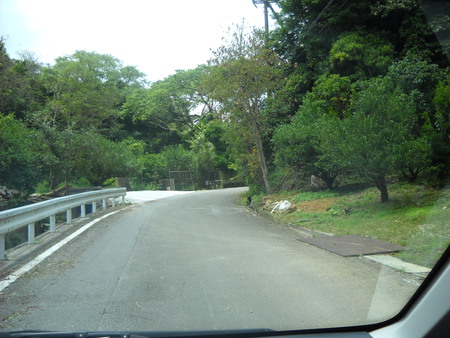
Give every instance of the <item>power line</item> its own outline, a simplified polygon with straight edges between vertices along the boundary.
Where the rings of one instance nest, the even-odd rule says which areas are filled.
[[[312,23],[307,29],[305,33],[305,35],[311,31],[317,23],[318,21],[322,16],[327,8],[332,4],[334,0],[330,0],[327,4],[322,10]]]
[[[314,20],[298,38],[295,44],[299,43],[301,41],[299,41],[301,37],[305,37],[314,27],[320,19],[327,9],[333,2],[335,0],[330,0],[327,4],[318,15]],[[338,12],[340,12],[343,7],[348,1],[349,0],[344,0],[337,10],[332,14],[331,18],[335,18],[334,17]],[[318,36],[327,25],[327,22],[326,24],[322,26],[318,32],[316,33],[312,39],[313,41]],[[293,46],[287,54],[291,54],[294,52],[295,46]],[[300,53],[299,57],[303,55],[305,52],[305,50],[302,50],[301,55]]]
[[[345,0],[341,5],[333,14],[331,17],[331,18],[335,18],[334,17],[342,8],[348,1],[349,0]],[[327,25],[326,23],[313,38],[313,40],[316,38]]]

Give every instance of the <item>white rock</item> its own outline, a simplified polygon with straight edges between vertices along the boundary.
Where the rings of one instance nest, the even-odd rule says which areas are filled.
[[[289,201],[286,200],[278,202],[272,210],[271,213],[275,212],[276,211],[283,211],[289,209],[292,205]]]

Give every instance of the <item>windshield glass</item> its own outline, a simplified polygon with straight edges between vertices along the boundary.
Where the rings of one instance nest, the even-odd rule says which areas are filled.
[[[446,1],[251,0],[107,1],[1,0],[0,5],[0,330],[113,331],[235,330],[248,329],[297,330],[374,324],[390,319],[404,308],[450,243],[449,188],[450,137],[449,6]]]

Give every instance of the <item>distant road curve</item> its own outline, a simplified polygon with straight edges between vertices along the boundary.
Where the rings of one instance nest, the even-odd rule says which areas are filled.
[[[145,190],[141,191],[127,191],[126,197],[126,201],[133,203],[139,203],[158,200],[169,197],[180,195],[193,193],[195,191],[160,191]],[[240,192],[244,192],[249,189],[246,187],[242,187],[240,188],[235,188],[234,191]]]
[[[144,202],[157,200],[165,198],[179,195],[192,193],[194,191],[155,191],[145,190],[143,191],[127,191],[126,197],[126,201],[133,203],[140,203]]]

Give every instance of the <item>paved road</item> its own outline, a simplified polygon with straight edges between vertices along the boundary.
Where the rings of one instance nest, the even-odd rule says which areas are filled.
[[[188,194],[193,193],[190,191],[154,191],[147,190],[143,191],[131,191],[127,192],[126,198],[126,202],[137,203],[141,203],[145,202],[158,200],[170,197]]]
[[[157,201],[135,204],[99,222],[5,289],[0,297],[0,317],[3,330],[38,329],[43,330],[179,330],[249,328],[293,329],[355,324],[378,320],[395,313],[417,287],[407,281],[410,277],[362,258],[344,258],[297,241],[298,234],[282,226],[274,224],[234,204],[239,188],[179,195]]]

